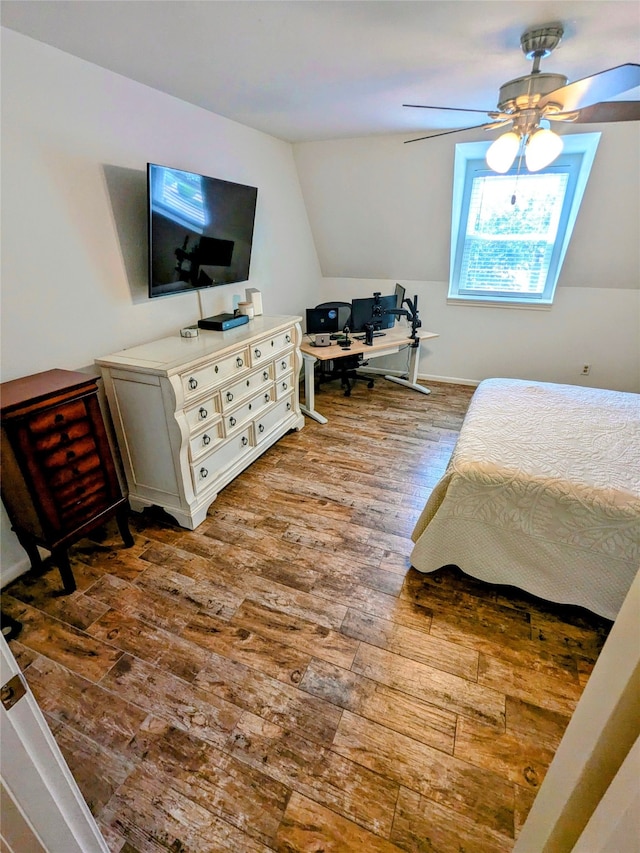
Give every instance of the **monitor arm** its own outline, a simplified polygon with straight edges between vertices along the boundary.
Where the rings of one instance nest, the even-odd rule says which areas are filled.
[[[411,338],[415,340],[417,339],[416,331],[422,324],[419,318],[418,311],[418,298],[415,294],[413,301],[408,298],[403,299],[402,305],[408,305],[408,310],[403,308],[395,309],[390,309],[383,312],[386,314],[390,314],[396,316],[403,316],[408,318],[411,323]]]

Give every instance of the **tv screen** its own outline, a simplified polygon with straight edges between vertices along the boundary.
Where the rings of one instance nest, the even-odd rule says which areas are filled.
[[[149,256],[149,297],[155,297],[248,280],[257,196],[257,188],[149,163],[147,167]]]

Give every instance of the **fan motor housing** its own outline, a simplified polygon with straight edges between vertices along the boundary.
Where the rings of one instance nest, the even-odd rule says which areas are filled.
[[[538,73],[524,76],[510,81],[501,86],[499,94],[498,110],[509,113],[518,109],[535,107],[542,97],[566,85],[569,80],[564,75],[551,73]]]

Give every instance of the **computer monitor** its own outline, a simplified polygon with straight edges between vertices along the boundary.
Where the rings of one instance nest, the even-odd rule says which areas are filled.
[[[314,308],[312,309],[306,309],[306,330],[307,334],[332,333],[340,331],[338,308]]]
[[[396,302],[396,309],[402,309],[405,297],[406,291],[405,287],[396,282],[395,288]]]
[[[352,300],[351,331],[357,333],[365,331],[365,325],[370,324],[377,330],[389,329],[393,327],[396,315],[385,313],[396,308],[397,299],[396,294],[389,296],[372,297]]]

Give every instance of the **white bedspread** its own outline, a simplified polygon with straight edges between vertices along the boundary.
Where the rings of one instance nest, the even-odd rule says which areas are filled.
[[[447,471],[431,495],[413,531],[412,566],[425,573],[453,563],[467,573],[492,583],[513,585],[550,601],[581,605],[609,619],[614,619],[640,565],[640,395],[557,384],[503,379],[483,380],[474,394]]]

